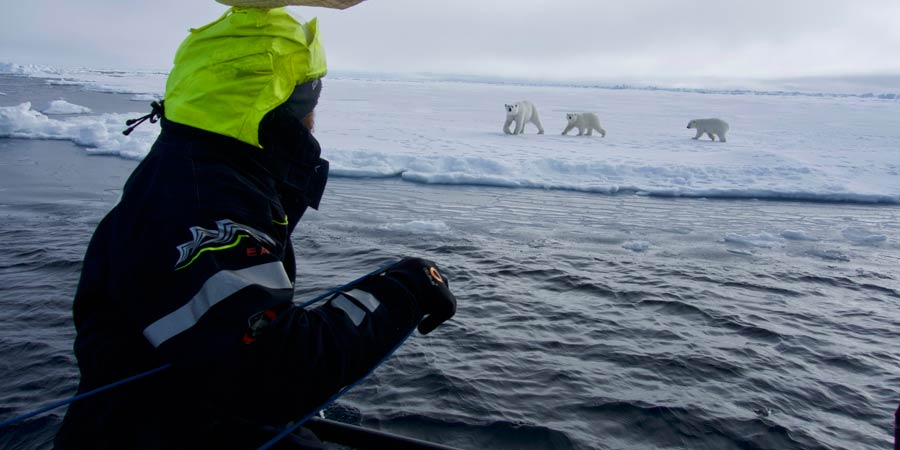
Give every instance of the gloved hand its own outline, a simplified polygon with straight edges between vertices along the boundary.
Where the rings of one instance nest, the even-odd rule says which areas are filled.
[[[414,296],[425,317],[418,325],[419,333],[428,334],[445,321],[451,318],[456,312],[456,299],[449,289],[449,282],[439,271],[434,262],[424,259],[407,257],[386,270],[385,274],[402,283]]]

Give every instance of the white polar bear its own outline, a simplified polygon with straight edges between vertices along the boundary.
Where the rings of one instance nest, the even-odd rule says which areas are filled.
[[[538,134],[544,134],[544,129],[541,124],[537,110],[531,102],[523,100],[512,104],[506,104],[505,108],[507,112],[506,121],[503,128],[504,134],[523,134],[525,124],[529,122],[534,124],[539,129]],[[509,125],[514,122],[516,124],[513,132],[510,132]]]
[[[718,118],[711,118],[709,119],[699,119],[691,120],[687,126],[688,129],[695,128],[697,132],[696,136],[692,139],[697,140],[705,133],[711,140],[715,141],[717,136],[720,142],[726,142],[726,134],[729,129],[728,123]]]
[[[566,117],[568,123],[561,135],[565,135],[574,128],[578,128],[579,131],[578,136],[584,135],[587,129],[587,136],[591,136],[594,130],[597,130],[604,138],[606,134],[606,130],[602,128],[597,115],[589,112],[583,112],[581,113],[567,113]]]

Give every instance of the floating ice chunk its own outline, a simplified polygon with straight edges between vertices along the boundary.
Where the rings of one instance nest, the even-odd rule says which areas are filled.
[[[631,250],[635,252],[643,252],[649,249],[651,245],[646,241],[630,241],[623,244],[622,247],[626,249]]]
[[[887,240],[887,236],[882,234],[873,233],[867,230],[860,228],[850,228],[843,231],[843,236],[848,240],[856,244],[876,244]]]
[[[16,133],[28,131],[36,131],[41,128],[47,128],[51,122],[49,118],[37,111],[32,110],[30,101],[15,106],[5,107],[0,107],[0,136],[9,137],[24,137],[22,136],[12,136]]]
[[[446,233],[450,231],[450,229],[443,221],[428,221],[418,220],[413,222],[387,224],[379,227],[380,229],[397,232],[401,232],[415,234],[435,234]]]
[[[837,250],[830,250],[814,249],[809,252],[810,255],[824,259],[834,261],[850,262],[850,257],[843,253]]]
[[[772,248],[778,240],[774,235],[762,231],[761,233],[742,235],[735,233],[727,233],[724,237],[724,241],[727,243],[732,243],[754,247],[767,248]]]
[[[408,164],[409,157],[393,155],[382,152],[360,150],[344,151],[337,151],[331,150],[327,158],[331,166],[329,175],[357,178],[383,178],[399,176]]]
[[[58,69],[54,69],[50,67],[30,64],[22,65],[14,63],[0,63],[0,73],[9,74],[35,76],[37,77],[48,74],[59,74],[62,72]]]
[[[153,94],[136,94],[130,98],[131,101],[142,102],[148,102],[157,101],[161,99]]]
[[[61,99],[59,100],[55,100],[50,103],[49,107],[42,111],[45,114],[81,114],[90,113],[91,109],[87,107],[70,103]]]
[[[6,137],[26,139],[51,139],[68,140],[86,148],[89,153],[98,154],[115,155],[131,159],[140,159],[146,155],[159,133],[159,124],[145,124],[137,128],[130,136],[125,136],[120,132],[125,128],[124,121],[139,114],[133,113],[128,115],[112,114],[103,114],[98,116],[80,115],[68,117],[63,120],[52,118],[32,109],[29,101],[16,106],[0,107],[0,137]]]
[[[94,122],[95,123],[88,123],[74,129],[74,134],[72,137],[72,141],[79,145],[87,147],[99,147],[105,144],[110,138],[108,130],[103,124]]]
[[[818,239],[814,237],[810,236],[804,231],[792,230],[785,230],[781,235],[784,239],[799,241],[818,241]]]

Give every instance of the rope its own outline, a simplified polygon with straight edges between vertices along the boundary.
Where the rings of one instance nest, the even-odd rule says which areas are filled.
[[[342,389],[313,411],[308,414],[294,424],[289,426],[279,434],[256,450],[267,450],[301,426],[320,411],[325,409],[332,404],[342,396],[370,376],[373,372],[396,352],[409,338],[415,330],[414,326],[400,342],[396,345],[374,366],[363,376],[358,380]]]
[[[143,373],[129,377],[82,394],[77,395],[65,400],[62,400],[29,413],[0,422],[0,428],[16,423],[58,408],[118,386],[161,372],[171,367],[171,364],[165,364],[165,365],[155,368]]]
[[[150,376],[166,370],[172,367],[170,363],[92,390],[88,392],[76,395],[68,399],[58,401],[54,403],[25,414],[5,420],[0,423],[0,429],[75,402],[113,388]],[[382,272],[396,264],[396,262],[382,266],[378,269],[341,286],[326,292],[306,302],[299,305],[300,308],[305,308],[343,290],[347,287],[364,279]],[[375,369],[388,358],[409,336],[408,334],[386,357],[375,366]],[[323,407],[328,405],[349,389],[345,388],[326,403]],[[312,414],[300,421],[301,424],[307,420]],[[364,379],[370,375],[374,368],[362,378]],[[355,386],[355,383],[349,387]]]

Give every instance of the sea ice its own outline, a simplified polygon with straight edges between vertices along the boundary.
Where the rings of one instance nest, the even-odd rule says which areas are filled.
[[[401,232],[413,234],[435,234],[446,233],[450,231],[450,229],[447,224],[441,221],[416,220],[411,222],[387,224],[381,226],[378,228],[388,231]]]
[[[817,241],[818,239],[814,237],[810,236],[804,231],[792,230],[784,230],[781,235],[784,239],[799,241]]]
[[[874,233],[861,228],[850,228],[843,231],[843,235],[847,240],[856,244],[871,245],[883,242],[887,240],[887,236],[882,234]]]
[[[416,183],[564,190],[605,194],[628,193],[667,197],[773,199],[900,204],[900,130],[895,123],[900,113],[900,101],[856,96],[756,95],[753,91],[721,93],[702,91],[615,89],[434,80],[397,81],[329,76],[318,107],[315,133],[322,146],[322,156],[331,162],[331,175],[345,177],[398,177]],[[0,119],[1,135],[38,139],[69,139],[96,152],[140,159],[148,152],[160,127],[145,123],[127,140],[120,134],[125,119],[139,116],[102,115],[67,117],[60,121],[19,107],[8,107]],[[504,112],[496,107],[508,98],[529,98],[543,111],[594,110],[608,118],[604,124],[611,134],[604,140],[575,140],[553,135],[530,135],[511,141],[496,127]],[[158,72],[62,71],[50,68],[0,64],[0,72],[49,77],[61,83],[80,83],[92,89],[139,94],[142,101],[161,98],[166,74]],[[726,144],[701,145],[684,135],[684,120],[708,110],[728,119],[737,129]],[[545,115],[547,129],[563,128],[565,115]],[[810,236],[788,230],[782,239],[804,240]],[[72,127],[97,127],[103,127],[80,131]]]
[[[45,114],[57,114],[61,115],[70,114],[81,114],[90,113],[91,109],[87,107],[70,103],[64,100],[60,99],[51,102],[48,108],[41,111]]]
[[[142,102],[149,102],[161,100],[159,96],[152,94],[137,94],[130,98],[131,101]]]
[[[622,247],[626,249],[631,250],[635,252],[643,252],[649,249],[651,245],[646,241],[631,241],[623,244]]]
[[[53,118],[33,109],[29,101],[16,106],[0,107],[0,137],[31,139],[49,139],[68,140],[87,148],[90,153],[114,155],[130,159],[141,159],[146,155],[159,133],[159,124],[146,123],[139,127],[130,136],[124,136],[121,132],[125,127],[125,122],[128,118],[141,115],[137,113],[126,114],[76,115],[59,119]]]
[[[724,242],[762,248],[772,248],[778,240],[774,235],[764,232],[759,233],[743,235],[736,233],[726,233],[724,237]]]

